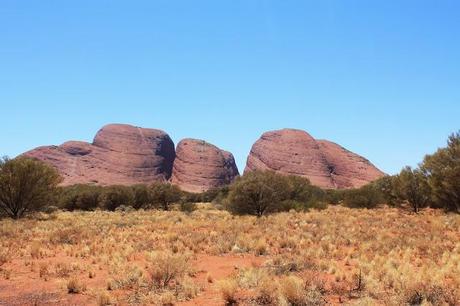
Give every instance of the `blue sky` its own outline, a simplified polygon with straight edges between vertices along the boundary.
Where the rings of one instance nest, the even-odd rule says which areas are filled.
[[[304,129],[315,137],[332,140],[366,157],[387,173],[395,173],[405,165],[415,165],[428,153],[445,144],[447,136],[460,128],[460,1],[294,1],[202,0],[188,1],[117,1],[113,0],[39,1],[1,0],[0,5],[0,155],[13,156],[39,145],[58,144],[71,139],[89,141],[103,124],[115,122],[162,129],[168,132],[176,143],[184,137],[202,138],[234,153],[241,172],[251,145],[264,131],[288,127]]]

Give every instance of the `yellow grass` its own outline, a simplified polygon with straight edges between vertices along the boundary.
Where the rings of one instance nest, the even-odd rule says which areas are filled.
[[[32,281],[45,282],[62,281],[62,291],[87,294],[94,299],[95,304],[104,305],[111,303],[165,303],[189,300],[205,293],[195,280],[194,262],[198,255],[248,255],[261,257],[263,264],[246,269],[239,269],[232,275],[224,279],[216,279],[211,270],[204,275],[206,286],[217,286],[226,300],[239,299],[240,304],[261,304],[265,301],[281,304],[310,301],[357,305],[398,305],[413,302],[422,302],[426,305],[454,304],[460,301],[460,216],[436,211],[426,211],[416,215],[396,209],[355,210],[341,207],[332,207],[321,211],[281,213],[261,218],[246,216],[235,217],[226,212],[214,209],[209,205],[200,205],[198,210],[189,214],[176,211],[92,212],[59,212],[36,219],[25,219],[17,221],[0,220],[0,281],[13,283],[21,278],[13,271],[18,264],[37,277]],[[103,286],[94,289],[91,280]]]

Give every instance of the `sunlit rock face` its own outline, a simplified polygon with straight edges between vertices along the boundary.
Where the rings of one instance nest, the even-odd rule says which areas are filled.
[[[232,182],[238,174],[238,170],[234,158],[232,154],[202,140],[192,139],[184,139],[178,143],[176,150],[176,158],[174,162],[171,182],[177,185],[183,190],[191,192],[200,192],[226,185]]]
[[[167,181],[171,176],[173,162],[175,158],[174,144],[168,134],[160,130],[143,128],[122,124],[111,124],[105,126],[98,131],[92,143],[70,141],[58,146],[42,146],[23,154],[41,160],[55,167],[63,177],[63,185],[82,184],[90,183],[101,185],[112,185],[119,184],[128,185],[140,183],[151,183],[155,181]]]
[[[305,131],[293,129],[281,129],[283,130],[270,131],[263,134],[256,142],[253,146],[248,157],[245,172],[257,170],[273,170],[279,173],[287,175],[296,175],[308,178],[312,184],[327,189],[352,188],[362,186],[370,182],[383,176],[384,174],[366,159],[334,143],[324,140],[316,140]]]

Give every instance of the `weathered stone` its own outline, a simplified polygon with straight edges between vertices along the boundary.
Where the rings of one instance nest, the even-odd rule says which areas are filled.
[[[237,168],[232,154],[202,140],[190,139],[184,139],[177,144],[176,153],[176,158],[174,162],[172,177],[172,183],[178,185],[181,189],[192,192],[199,192],[218,187],[231,183],[238,174]]]
[[[161,130],[147,129],[121,124],[112,124],[103,127],[97,134],[92,144],[84,142],[71,141],[58,146],[50,146],[40,147],[24,153],[24,155],[36,158],[52,165],[60,172],[64,179],[63,185],[70,185],[80,183],[92,183],[100,185],[107,185],[122,184],[127,185],[139,183],[150,183],[154,181],[164,181],[169,179],[171,175],[173,162],[175,157],[174,144],[168,135]]]
[[[304,131],[292,129],[284,129],[264,133],[258,141],[254,144],[248,157],[245,172],[256,170],[273,170],[279,173],[287,175],[297,175],[308,178],[313,184],[322,188],[334,189],[343,188],[359,187],[380,177],[384,174],[374,166],[367,160],[333,143],[326,141],[318,141]]]

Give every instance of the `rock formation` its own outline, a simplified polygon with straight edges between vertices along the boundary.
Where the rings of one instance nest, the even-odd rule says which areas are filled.
[[[70,141],[58,146],[42,146],[23,154],[44,161],[55,167],[64,178],[62,185],[83,184],[112,185],[119,184],[128,185],[141,183],[148,184],[157,181],[170,181],[186,191],[199,192],[231,183],[239,173],[232,154],[202,140],[186,139],[180,141],[175,151],[174,144],[168,134],[160,130],[143,128],[122,124],[109,124],[99,130],[92,143],[77,141]],[[363,157],[351,152],[336,144],[325,140],[316,140],[304,131],[292,129],[265,132],[258,141],[254,144],[248,157],[245,172],[255,170],[273,170],[283,174],[299,175],[308,178],[313,184],[323,188],[348,188],[359,187],[380,177],[384,174]]]
[[[322,188],[334,189],[359,187],[384,175],[384,174],[364,158],[345,149],[334,143],[323,140],[316,140],[304,131],[292,129],[284,129],[264,133],[258,141],[254,144],[248,157],[245,172],[256,170],[273,170],[279,173],[289,175],[297,175],[308,178],[313,184]]]
[[[229,184],[239,174],[232,154],[202,140],[190,139],[184,139],[178,143],[176,150],[176,158],[174,162],[171,182],[179,186],[181,189],[192,192],[199,192]]]
[[[92,144],[84,142],[73,141],[67,142],[59,146],[49,146],[39,147],[23,154],[27,156],[39,159],[52,165],[60,172],[64,179],[63,185],[69,185],[81,183],[91,183],[102,185],[149,183],[156,181],[164,181],[170,178],[175,155],[174,144],[168,134],[160,130],[142,128],[121,124],[111,124],[101,128],[96,135]]]

